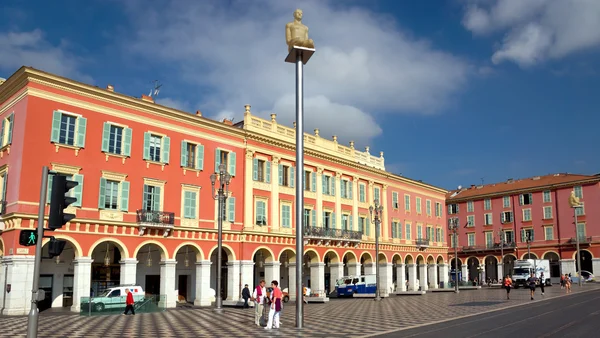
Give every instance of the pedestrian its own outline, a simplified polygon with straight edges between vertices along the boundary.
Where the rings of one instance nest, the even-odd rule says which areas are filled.
[[[277,328],[276,329],[280,327],[280,315],[282,308],[282,292],[278,286],[278,281],[273,280],[271,284],[272,291],[270,295],[270,306],[267,326],[264,329],[269,330],[273,328]]]
[[[260,323],[261,316],[263,315],[264,304],[266,295],[265,280],[260,280],[259,284],[253,292],[252,298],[251,300],[255,302],[255,323],[257,326],[261,326]]]
[[[536,283],[537,279],[533,273],[531,273],[531,274],[527,281],[529,285],[530,290],[531,300],[534,300],[534,296],[536,285]]]
[[[545,277],[543,272],[541,272],[540,279],[540,283],[541,295],[544,295],[545,285],[546,278]]]
[[[565,287],[565,276],[566,275],[562,274],[561,273],[560,282],[561,289],[564,289]]]
[[[303,289],[303,302],[307,304],[308,304],[308,302],[306,298],[307,290],[306,286],[304,284],[302,285]]]
[[[571,279],[569,275],[566,275],[564,280],[566,291],[567,294],[571,293]]]
[[[245,309],[249,308],[248,300],[252,297],[248,288],[248,284],[245,284],[245,286],[243,290],[242,291],[242,298],[244,299],[244,303],[243,308]]]
[[[134,306],[134,300],[133,295],[129,289],[127,287],[126,292],[126,307],[124,312],[123,315],[127,315],[131,309],[132,315],[135,315]]]
[[[506,293],[507,299],[508,301],[510,298],[510,290],[512,286],[512,280],[508,274],[507,274],[504,280],[503,284],[505,289],[506,289]]]

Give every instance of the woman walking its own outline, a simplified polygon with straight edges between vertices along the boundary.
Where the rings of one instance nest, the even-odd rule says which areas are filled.
[[[512,286],[512,280],[510,277],[510,275],[506,275],[506,276],[503,283],[505,290],[506,288],[506,292],[507,300],[511,299],[510,298],[510,290]]]
[[[567,275],[565,275],[564,282],[567,294],[571,293],[571,278]]]
[[[271,299],[271,303],[269,313],[267,326],[264,329],[269,330],[273,328],[277,328],[276,329],[280,327],[280,313],[282,309],[282,291],[278,287],[278,281],[273,280],[271,286],[273,290],[270,295]]]

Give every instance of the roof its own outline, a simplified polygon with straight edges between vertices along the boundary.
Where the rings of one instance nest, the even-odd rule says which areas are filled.
[[[555,186],[565,186],[576,183],[593,183],[600,182],[600,175],[587,175],[562,173],[519,179],[509,179],[504,182],[475,186],[449,191],[446,195],[447,202],[452,201],[470,200],[484,197],[484,196],[505,194],[511,192],[545,189]]]

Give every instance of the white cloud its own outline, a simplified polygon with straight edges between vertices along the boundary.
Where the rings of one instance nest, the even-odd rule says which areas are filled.
[[[304,11],[304,22],[310,29],[309,36],[315,40],[317,51],[305,68],[305,97],[307,130],[317,127],[326,135],[337,134],[341,139],[367,142],[382,132],[376,120],[376,113],[433,113],[443,108],[466,81],[470,69],[465,61],[436,49],[426,41],[409,36],[388,17],[357,8],[342,8],[327,1],[303,1],[300,6]],[[290,21],[297,2],[269,0],[254,1],[250,3],[242,1],[173,1],[126,2],[134,27],[135,36],[127,38],[123,47],[134,54],[178,66],[181,73],[175,75],[205,90],[200,104],[207,112],[234,111],[240,118],[244,104],[251,104],[253,112],[277,113],[280,121],[292,122],[294,118],[294,65],[284,62],[287,52],[284,27]]]
[[[9,71],[13,71],[24,65],[33,67],[42,70],[88,83],[93,83],[92,78],[82,73],[78,69],[83,60],[65,51],[67,44],[64,40],[58,46],[54,46],[44,39],[44,33],[38,29],[29,32],[0,32],[0,69]]]
[[[577,52],[600,46],[600,1],[594,0],[470,0],[463,18],[463,26],[477,35],[485,35],[497,32],[505,34],[504,38],[492,57],[492,61],[497,64],[504,61],[511,61],[517,63],[523,68],[533,66],[549,59],[558,59]]]

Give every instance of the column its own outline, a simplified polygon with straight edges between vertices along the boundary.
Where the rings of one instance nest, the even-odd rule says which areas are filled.
[[[322,177],[324,168],[318,166],[316,176],[316,203],[315,207],[317,218],[316,223],[317,227],[324,227],[323,212],[323,190]]]
[[[429,288],[436,289],[438,289],[439,285],[438,281],[438,277],[437,264],[429,264],[428,269],[429,267],[429,273],[428,271],[429,279]]]
[[[295,300],[296,298],[296,263],[294,262],[289,262],[288,272],[289,280],[288,294],[290,298],[290,300]]]
[[[379,293],[381,297],[385,297],[389,296],[389,294],[393,293],[393,275],[392,270],[394,265],[390,263],[379,263],[380,281],[380,293]]]
[[[137,259],[125,259],[120,261],[120,285],[137,285],[137,266],[138,262]]]
[[[5,286],[5,290],[9,284],[11,287],[11,292],[5,292],[1,313],[3,315],[27,315],[30,309],[31,303],[31,293],[33,282],[34,256],[4,256],[1,260],[5,279],[1,281]]]
[[[364,269],[365,275],[374,275],[376,271],[375,270],[375,264],[371,262],[372,263],[368,263],[364,264]],[[360,276],[360,273],[359,274]]]
[[[411,291],[418,291],[417,274],[417,265],[415,264],[408,264],[409,274],[409,283],[408,290]]]
[[[348,275],[351,276],[357,276],[361,275],[361,264],[359,263],[347,263],[348,269]]]
[[[439,270],[440,276],[440,281],[443,282],[444,288],[448,286],[449,278],[449,270],[448,272],[449,265],[447,264],[441,264],[439,265],[440,271]]]
[[[358,221],[359,217],[358,204],[359,189],[358,185],[359,177],[354,175],[353,180],[353,181],[349,183],[352,184],[352,211],[353,225],[355,230],[360,230],[359,227],[359,223]],[[363,232],[364,234],[364,229]]]
[[[336,191],[335,198],[335,206],[336,220],[336,224],[334,224],[334,228],[339,229],[341,229],[342,219],[341,198],[341,186],[340,181],[341,183],[342,173],[340,172],[336,172],[335,177],[335,193]]]
[[[311,294],[319,294],[320,298],[325,296],[324,275],[324,271],[325,264],[320,262],[317,263],[311,263],[310,271],[311,283]]]
[[[338,280],[343,277],[344,271],[344,267],[343,263],[339,262],[341,263],[329,263],[330,273],[330,288],[329,292],[333,292],[336,288],[337,280]]]
[[[196,262],[196,274],[195,295],[194,306],[210,306],[212,302],[213,295],[210,286],[210,269],[212,262],[209,260],[203,260],[205,261]]]
[[[245,284],[248,284],[249,288],[252,293],[256,285],[254,285],[254,268],[255,264],[254,261],[250,260],[242,260],[240,261],[239,261],[241,265],[240,269],[241,277],[241,285],[242,289]]]
[[[244,191],[244,228],[254,228],[253,214],[254,210],[253,189],[253,161],[254,151],[247,149],[245,159],[244,184],[245,184]]]
[[[592,261],[592,270],[594,271],[589,271],[596,276],[596,275],[600,275],[600,258],[593,258]]]
[[[461,265],[461,272],[462,276],[461,280],[465,282],[469,281],[468,280],[468,267],[466,264],[466,263]]]
[[[274,280],[278,281],[279,284],[280,280],[280,271],[281,263],[278,261],[273,261],[269,262],[265,262],[264,264],[265,270],[265,280],[268,286]]]
[[[382,218],[381,223],[381,231],[380,235],[384,241],[387,241],[389,237],[389,228],[388,209],[389,209],[387,193],[388,185],[384,184],[382,188],[382,192],[381,193],[382,197],[382,201],[381,202],[383,206]]]
[[[425,264],[420,264],[419,267],[420,271],[420,276],[419,283],[422,291],[426,291],[428,290],[428,286],[427,277],[428,276],[427,271],[427,265]]]
[[[176,279],[176,260],[172,259],[168,259],[160,262],[160,295],[161,299],[159,302],[159,307],[173,308],[177,306],[176,305],[178,299],[178,295],[176,291],[175,285]]]
[[[501,263],[498,263],[497,268],[498,281],[501,282],[503,279],[504,275],[503,268]]]
[[[279,229],[280,225],[280,220],[279,213],[280,209],[279,202],[279,172],[278,168],[280,160],[280,158],[275,156],[272,158],[271,173],[271,199],[270,212],[271,216],[268,220],[269,224],[273,230]],[[270,279],[269,281],[266,283],[270,283]],[[298,210],[295,211],[298,212]]]
[[[560,261],[561,273],[563,274],[567,274],[571,273],[573,275],[571,276],[576,276],[576,266],[575,259],[561,259]]]
[[[397,288],[397,292],[404,292],[407,290],[406,279],[406,273],[405,268],[406,268],[405,264],[401,263],[396,265],[397,273],[397,282],[396,280]]]
[[[241,297],[240,280],[241,282],[240,275],[241,268],[240,265],[240,261],[231,261],[227,263],[227,300],[231,300],[238,301]]]
[[[91,281],[91,265],[94,260],[90,257],[79,257],[73,260],[74,271],[73,292],[73,303],[71,307],[71,311],[75,312],[79,312],[81,309],[81,297],[90,297]]]

